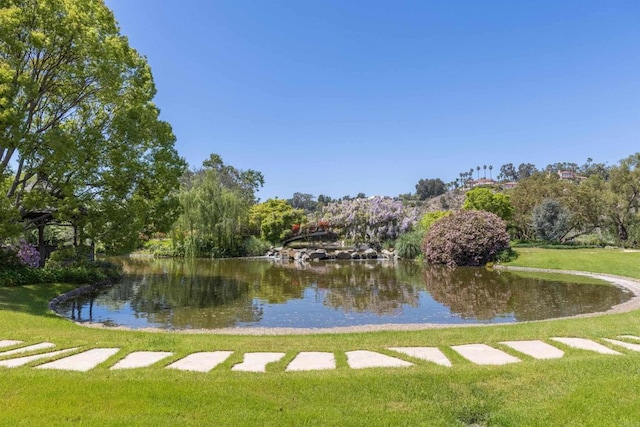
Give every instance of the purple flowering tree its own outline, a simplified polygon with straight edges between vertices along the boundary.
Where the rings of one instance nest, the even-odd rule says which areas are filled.
[[[400,234],[410,231],[418,219],[418,212],[413,208],[405,208],[400,200],[375,196],[371,198],[360,198],[330,203],[323,208],[324,219],[328,221],[334,230],[345,237],[356,242],[378,242],[396,239]]]
[[[0,245],[0,262],[3,264],[2,267],[9,268],[16,268],[21,265],[35,268],[39,266],[40,255],[37,249],[22,239],[18,243],[10,244],[4,244]]]
[[[40,255],[36,247],[28,243],[24,240],[21,240],[16,246],[16,250],[18,258],[22,264],[26,266],[35,268],[39,267]]]

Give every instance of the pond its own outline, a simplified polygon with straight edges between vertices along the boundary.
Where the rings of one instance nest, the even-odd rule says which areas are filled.
[[[508,323],[555,318],[604,311],[631,298],[632,292],[599,280],[579,276],[495,271],[482,268],[451,268],[406,262],[380,261],[334,261],[303,264],[265,259],[191,260],[132,258],[119,258],[126,274],[122,282],[97,294],[60,304],[57,310],[60,315],[81,322],[97,322],[134,328],[198,329],[265,327],[321,328],[383,324],[421,324]]]

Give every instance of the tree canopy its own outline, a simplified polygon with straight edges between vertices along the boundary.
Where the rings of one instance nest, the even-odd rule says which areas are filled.
[[[512,217],[514,209],[510,201],[509,196],[503,193],[496,193],[489,188],[477,187],[465,193],[465,200],[463,205],[463,209],[470,210],[480,210],[493,213],[504,220],[508,220]]]
[[[129,46],[127,39],[121,34],[111,11],[99,0],[3,0],[0,14],[0,174],[6,186],[0,206],[2,218],[11,218],[35,210],[49,209],[60,220],[73,221],[89,237],[100,240],[115,250],[131,247],[141,235],[168,228],[175,218],[178,205],[173,193],[185,166],[174,147],[175,139],[169,124],[161,120],[153,99],[156,92],[150,69],[145,59]]]

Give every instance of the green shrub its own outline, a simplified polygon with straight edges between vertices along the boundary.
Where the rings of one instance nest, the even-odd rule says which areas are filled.
[[[52,283],[61,282],[77,284],[92,284],[108,280],[117,281],[122,275],[122,266],[111,262],[99,260],[100,261],[86,262],[81,265],[58,267],[35,268],[22,266],[14,269],[7,269],[0,271],[0,286],[20,286],[29,284],[44,283]]]
[[[418,224],[418,229],[426,233],[431,227],[435,222],[447,216],[451,215],[452,211],[446,210],[442,211],[435,211],[426,213],[420,220]]]
[[[537,238],[545,242],[552,243],[562,242],[572,228],[570,223],[571,213],[558,201],[554,199],[546,199],[534,207],[532,214],[532,226]]]
[[[475,210],[461,210],[434,223],[425,237],[423,247],[427,262],[439,264],[446,264],[452,266],[479,266],[496,260],[499,253],[509,248],[509,237],[506,231],[506,223],[496,215],[490,212]]]
[[[264,256],[271,246],[271,243],[253,236],[250,236],[244,240],[243,245],[243,251],[246,256]]]
[[[424,238],[424,233],[421,231],[414,231],[407,233],[403,234],[396,240],[395,245],[395,251],[398,256],[404,259],[414,259],[422,254],[421,246]]]
[[[59,268],[67,266],[80,265],[89,262],[89,256],[92,249],[87,246],[61,246],[51,253],[51,254],[47,260],[45,266],[49,268]]]

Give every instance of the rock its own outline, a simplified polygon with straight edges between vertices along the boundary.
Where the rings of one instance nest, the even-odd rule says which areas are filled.
[[[351,255],[351,259],[361,259],[361,257],[359,253],[357,252],[353,252]]]
[[[363,254],[363,258],[370,259],[375,259],[378,257],[378,253],[374,250],[370,248],[368,249],[366,249]]]
[[[317,249],[309,254],[310,259],[315,260],[319,260],[326,259],[327,257],[327,251],[323,249]]]
[[[383,249],[381,252],[382,257],[388,259],[395,259],[395,253],[392,251]]]
[[[337,251],[335,254],[335,258],[338,259],[343,259],[343,260],[347,259],[351,259],[352,257],[351,253],[350,253],[347,251]]]

